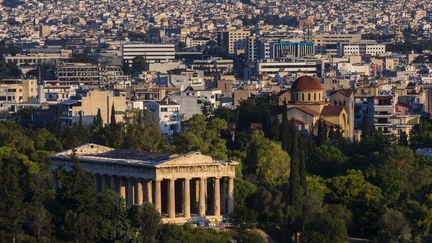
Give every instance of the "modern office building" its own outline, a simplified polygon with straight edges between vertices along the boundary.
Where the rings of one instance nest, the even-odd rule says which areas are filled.
[[[271,42],[269,47],[270,51],[269,55],[270,59],[275,59],[273,60],[282,59],[297,57],[303,57],[307,55],[314,55],[315,53],[315,48],[313,42],[294,42],[284,41],[280,41],[278,42]]]
[[[255,62],[255,66],[253,71],[251,73],[256,76],[263,75],[269,75],[270,77],[274,77],[277,75],[281,76],[302,74],[303,75],[314,75],[318,77],[322,77],[324,63],[320,60],[313,59],[309,60],[305,59],[300,60],[292,59],[294,60],[278,61],[272,61],[258,62],[260,61]]]
[[[161,62],[159,63],[174,61],[175,59],[175,44],[155,44],[140,42],[127,42],[122,44],[122,53],[123,61],[131,65],[134,58],[138,56],[142,56],[147,62]]]

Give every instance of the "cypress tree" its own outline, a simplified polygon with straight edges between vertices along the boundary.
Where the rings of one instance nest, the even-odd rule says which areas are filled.
[[[96,118],[96,124],[95,124],[97,128],[102,128],[103,126],[103,122],[101,114],[101,111],[98,107],[98,110]]]
[[[299,158],[298,143],[298,136],[296,131],[295,130],[292,136],[293,136],[293,144],[291,158],[291,167],[289,183],[289,204],[294,210],[298,212],[301,208],[301,182],[300,167],[301,167]]]
[[[286,151],[290,151],[291,147],[290,134],[290,126],[287,115],[287,108],[286,101],[284,101],[282,117],[281,130],[280,141],[281,139],[282,144],[282,148]]]
[[[317,137],[316,141],[318,145],[320,145],[324,143],[327,139],[327,129],[321,117],[320,117],[318,121],[318,126]]]
[[[363,112],[362,127],[363,125],[362,129],[363,127],[362,134],[362,140],[367,140],[369,137],[369,126],[367,120],[367,114],[368,114],[366,110]]]
[[[116,122],[115,113],[114,102],[112,105],[111,111],[111,115],[110,124],[111,126],[115,126],[117,124]]]

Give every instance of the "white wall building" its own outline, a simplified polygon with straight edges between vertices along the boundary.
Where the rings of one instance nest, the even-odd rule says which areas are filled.
[[[167,136],[171,136],[175,133],[180,132],[180,105],[175,102],[167,100],[162,101],[150,101],[145,104],[146,108],[151,112],[159,119],[159,123],[160,131]]]

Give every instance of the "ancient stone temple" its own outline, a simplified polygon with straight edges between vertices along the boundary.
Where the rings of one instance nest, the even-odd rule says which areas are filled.
[[[86,144],[71,150],[64,151],[51,156],[51,167],[53,171],[61,168],[68,170],[72,164],[72,157],[74,153],[84,169],[93,175],[95,190],[102,191],[109,188],[119,193],[126,201],[127,206],[148,202],[154,205],[157,211],[161,213],[163,223],[184,223],[205,218],[214,223],[222,222],[223,217],[234,211],[234,188],[235,166],[239,163],[232,161],[222,161],[203,155],[199,152],[190,152],[186,154],[176,155],[142,152],[112,148],[94,144]],[[55,178],[53,184],[57,188],[62,186]]]

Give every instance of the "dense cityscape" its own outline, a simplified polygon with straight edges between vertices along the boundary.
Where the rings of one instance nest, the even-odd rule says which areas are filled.
[[[317,242],[432,242],[432,2],[427,0],[335,0],[303,1],[293,0],[154,0],[102,1],[0,0],[0,242]]]

